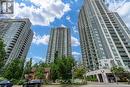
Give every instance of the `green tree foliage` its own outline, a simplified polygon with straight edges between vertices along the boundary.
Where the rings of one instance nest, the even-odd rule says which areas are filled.
[[[76,67],[74,70],[74,77],[76,78],[83,79],[84,78],[84,74],[85,74],[87,70],[86,69],[84,66],[79,66],[81,67]]]
[[[36,68],[36,72],[35,77],[36,75],[37,79],[45,79],[45,77],[44,72],[45,68],[51,67],[49,65],[41,61],[40,60],[39,64],[34,64],[34,66],[32,67]]]
[[[0,69],[4,66],[5,62],[5,59],[6,53],[4,48],[5,46],[2,39],[0,39]]]
[[[35,75],[37,79],[44,79],[45,77],[44,73],[44,69],[49,67],[49,65],[41,61],[40,62],[33,65],[33,66],[31,67],[36,69]]]
[[[37,79],[43,79],[44,77],[44,67],[40,67],[36,68],[35,77],[36,75]]]
[[[124,73],[125,73],[125,72],[124,68],[116,66],[115,66],[111,68],[111,72],[117,75]]]
[[[38,63],[36,63],[31,67],[33,68],[37,68],[39,66]]]
[[[41,61],[40,61],[38,65],[40,66],[38,67],[45,67],[43,68],[50,67],[50,65],[45,63]]]
[[[56,79],[60,79],[59,76],[60,78],[59,67],[57,64],[51,64],[51,77],[54,83]]]
[[[95,76],[97,75],[92,75],[94,76],[88,76],[86,77],[87,81],[98,81],[97,77]]]
[[[72,68],[74,65],[74,59],[71,57],[63,57],[61,58],[57,58],[55,61],[55,63],[51,64],[51,66],[52,80],[55,81],[57,79],[68,80],[72,78]]]
[[[125,78],[123,77],[128,78],[127,75],[127,73],[123,67],[122,67],[115,66],[111,68],[111,71],[115,76],[120,78],[120,80],[123,80]]]
[[[12,60],[12,62],[4,69],[3,73],[3,77],[4,77],[10,80],[13,79],[19,80],[21,78],[23,71],[23,60],[21,59],[15,58],[17,59]]]
[[[32,66],[32,58],[28,61],[27,62],[25,66],[24,71],[25,74],[29,74],[31,72]]]

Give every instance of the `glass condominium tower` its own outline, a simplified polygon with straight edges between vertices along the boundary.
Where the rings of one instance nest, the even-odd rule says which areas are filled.
[[[117,12],[113,12],[109,11],[107,7],[104,3],[104,0],[84,0],[84,4],[81,9],[79,15],[79,19],[78,23],[80,38],[81,48],[83,61],[84,65],[86,65],[90,71],[92,71],[102,69],[109,69],[113,66],[120,66],[126,68],[124,69],[129,69],[130,67],[130,31]]]
[[[0,19],[0,36],[3,40],[5,45],[6,57],[5,61],[6,61],[5,65],[9,64],[11,61],[12,60],[15,58],[23,58],[24,61],[25,59],[27,54],[32,41],[33,35],[33,33],[31,29],[30,30],[31,25],[31,21],[30,23],[29,19]]]
[[[51,63],[55,61],[57,57],[58,58],[59,58],[63,56],[71,56],[71,39],[70,30],[67,28],[62,27],[58,27],[58,28],[51,29],[50,37],[49,41],[49,45],[48,48],[46,61],[47,63]]]

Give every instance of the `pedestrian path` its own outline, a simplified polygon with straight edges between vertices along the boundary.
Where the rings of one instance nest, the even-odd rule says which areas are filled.
[[[51,85],[42,85],[42,87],[130,87],[130,85],[122,83],[117,83],[119,84],[113,83],[104,83],[92,82],[88,82],[88,84],[86,85],[55,85],[57,84]],[[23,87],[21,86],[12,86],[15,87]]]

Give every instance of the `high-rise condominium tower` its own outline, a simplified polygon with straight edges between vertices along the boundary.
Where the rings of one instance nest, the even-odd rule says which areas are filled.
[[[112,12],[108,10],[104,3],[104,0],[85,0],[84,4],[81,9],[80,11],[78,24],[80,37],[81,48],[83,61],[84,65],[86,65],[90,71],[98,70],[103,69],[109,69],[114,66],[120,66],[126,68],[124,69],[129,69],[130,67],[130,31],[120,17],[117,12]],[[108,73],[104,71],[100,72],[98,73]],[[90,74],[93,74],[98,72],[94,72]],[[104,77],[103,80],[105,81]]]
[[[27,53],[31,44],[32,39],[33,37],[33,33],[31,29],[30,30],[31,25],[31,21],[30,23],[29,19],[0,19],[0,36],[3,40],[5,44],[6,56],[6,60],[5,58],[6,63],[5,65],[9,63],[11,63],[9,62],[15,58],[23,58],[25,60]]]
[[[55,29],[53,29],[51,30],[49,44],[48,48],[46,61],[47,63],[51,63],[55,61],[56,58],[59,58],[63,56],[71,56],[71,37],[69,29],[63,27],[59,27]]]

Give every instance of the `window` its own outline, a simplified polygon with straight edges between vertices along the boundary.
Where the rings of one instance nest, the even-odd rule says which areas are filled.
[[[112,66],[115,66],[116,65],[114,61],[115,60],[112,60],[110,61]]]
[[[103,50],[103,48],[100,48],[100,50]]]
[[[121,64],[120,60],[116,60],[119,66],[122,66],[122,62]]]
[[[105,62],[105,66],[108,66],[107,62],[106,64]]]
[[[104,32],[107,32],[107,29],[104,29]]]
[[[97,33],[96,36],[99,36]]]
[[[99,44],[100,47],[102,47],[102,44]]]

